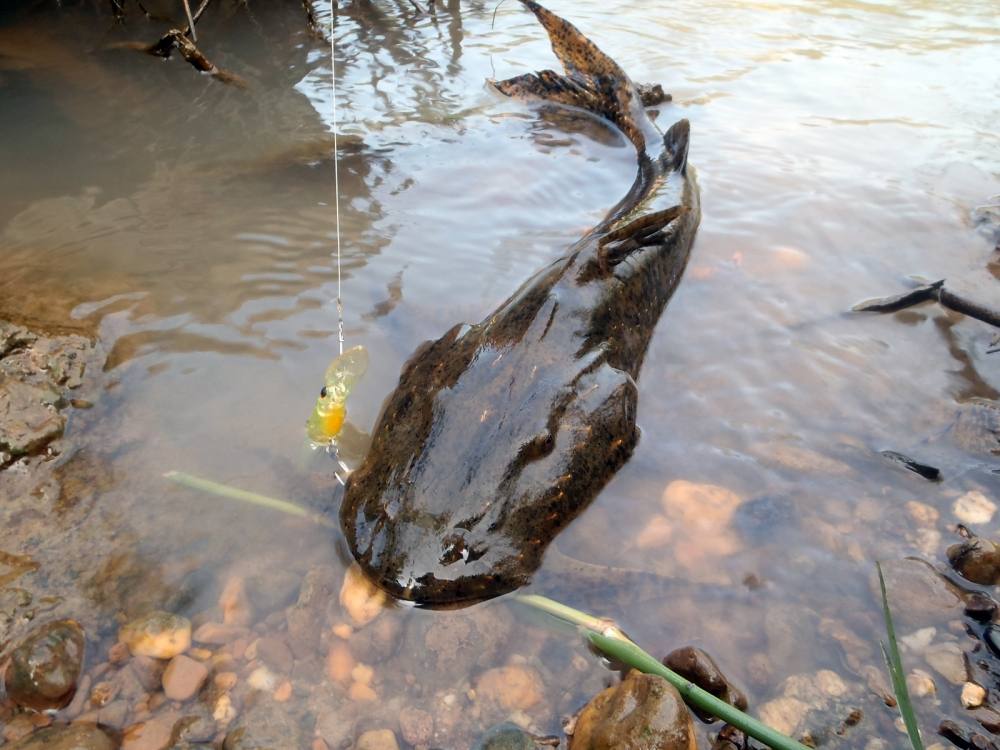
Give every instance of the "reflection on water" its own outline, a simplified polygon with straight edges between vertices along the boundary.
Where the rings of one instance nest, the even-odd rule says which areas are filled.
[[[972,230],[970,211],[998,192],[997,19],[994,2],[625,2],[614,9],[589,1],[553,5],[599,42],[637,81],[662,82],[675,99],[658,114],[661,127],[684,115],[692,121],[691,162],[698,168],[705,214],[687,275],[657,330],[639,382],[642,440],[632,461],[559,540],[560,555],[615,569],[578,586],[553,563],[539,577],[537,589],[620,620],[655,653],[695,641],[747,688],[754,707],[780,694],[786,676],[828,668],[860,686],[878,657],[879,615],[870,587],[873,561],[915,555],[941,562],[958,498],[975,489],[997,499],[996,460],[956,447],[948,432],[961,403],[1000,392],[1000,361],[986,327],[929,305],[891,316],[846,316],[855,301],[901,291],[910,275],[939,278],[986,304],[1000,305],[988,238]],[[102,396],[68,425],[75,446],[39,488],[4,474],[3,552],[39,564],[13,584],[49,597],[103,638],[116,632],[115,616],[157,606],[197,617],[210,610],[228,578],[279,570],[296,583],[312,565],[331,565],[339,581],[348,560],[335,533],[165,486],[163,471],[186,470],[329,511],[338,499],[331,460],[304,447],[303,423],[336,343],[328,43],[310,33],[297,3],[208,12],[198,31],[207,56],[250,82],[245,92],[197,75],[182,60],[163,61],[107,46],[114,41],[157,39],[164,26],[136,15],[114,28],[103,5],[21,5],[0,12],[0,317],[93,331],[109,353]],[[412,349],[460,320],[476,321],[602,216],[632,182],[632,150],[607,128],[562,115],[552,118],[491,94],[482,82],[554,64],[531,15],[505,5],[444,3],[430,16],[403,1],[345,3],[337,24],[346,338],[369,347],[373,368],[350,404],[352,423],[367,431]],[[606,679],[576,642],[561,641],[497,602],[472,614],[392,611],[354,658],[374,665],[377,703],[350,702],[347,726],[390,726],[402,705],[433,713],[445,747],[460,747],[476,729],[507,717],[463,697],[487,669],[515,660],[541,674],[546,697],[514,717],[549,734]],[[893,717],[867,687],[852,699],[870,722],[841,742],[862,748],[865,735],[887,736]],[[731,507],[676,501],[677,480],[723,486],[735,499]],[[880,450],[897,450],[942,469],[944,481],[928,484],[878,456]],[[289,701],[300,718],[321,705],[326,686]],[[907,622],[948,628],[948,612]],[[929,730],[939,717],[929,703],[920,709]]]

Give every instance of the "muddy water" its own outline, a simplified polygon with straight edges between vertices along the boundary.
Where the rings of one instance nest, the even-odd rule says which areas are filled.
[[[709,650],[759,706],[781,694],[784,678],[830,668],[852,687],[848,703],[865,711],[864,724],[835,742],[862,748],[870,735],[890,736],[893,716],[867,685],[864,667],[878,667],[879,612],[871,588],[874,561],[916,555],[940,563],[955,522],[954,501],[974,489],[1000,502],[995,462],[956,446],[949,427],[962,403],[1000,391],[1000,367],[991,330],[931,306],[883,318],[844,314],[856,301],[900,291],[909,275],[943,279],[983,303],[1000,304],[991,242],[973,228],[969,212],[1000,191],[999,26],[993,2],[623,3],[584,2],[551,5],[587,32],[638,81],[661,82],[674,97],[657,122],[689,118],[705,213],[688,273],[656,332],[640,380],[640,446],[631,462],[557,542],[562,555],[621,570],[584,583],[543,570],[536,590],[614,617],[657,653],[692,641]],[[108,353],[102,392],[93,409],[73,413],[56,477],[40,491],[27,485],[1,512],[0,549],[41,566],[15,582],[51,608],[77,617],[105,650],[121,618],[153,606],[207,619],[227,578],[275,568],[300,576],[315,563],[343,572],[348,561],[337,533],[170,486],[160,475],[176,468],[333,512],[339,499],[332,461],[304,446],[303,424],[337,344],[329,47],[308,31],[298,3],[211,10],[199,28],[205,54],[248,81],[244,91],[198,75],[180,60],[162,61],[108,45],[156,38],[167,26],[132,14],[114,29],[103,5],[31,6],[0,11],[0,318],[93,333]],[[342,179],[343,289],[348,344],[366,344],[374,366],[350,403],[350,422],[367,431],[411,350],[458,321],[477,321],[602,215],[631,185],[635,156],[621,136],[598,124],[501,100],[483,81],[555,65],[539,28],[514,5],[447,4],[431,17],[382,0],[347,4],[336,29]],[[440,747],[467,747],[476,731],[512,712],[482,710],[468,691],[489,667],[526,662],[540,675],[546,699],[513,714],[544,735],[611,678],[579,645],[507,612],[503,601],[489,610],[505,627],[457,637],[497,639],[483,656],[430,648],[462,615],[401,610],[390,613],[405,649],[385,668],[356,644],[359,659],[375,663],[376,703],[320,698],[322,676],[306,675],[286,707],[311,737],[316,713],[344,711],[347,734],[392,723],[400,707],[416,706],[438,717]],[[887,448],[941,467],[945,481],[929,484],[878,457]],[[937,675],[940,702],[917,707],[928,729],[957,709],[957,689]],[[955,639],[955,612],[944,608],[905,621]],[[721,485],[737,497],[711,510],[691,488],[674,480]],[[831,707],[825,732],[844,720]]]

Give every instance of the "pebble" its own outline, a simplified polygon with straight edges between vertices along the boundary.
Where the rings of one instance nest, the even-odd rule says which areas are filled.
[[[389,729],[377,729],[367,731],[360,735],[355,746],[355,750],[399,750],[399,746],[397,740],[393,731]]]
[[[952,684],[961,685],[966,681],[966,668],[962,650],[956,643],[946,642],[929,647],[924,653],[924,657],[928,664]]]
[[[342,605],[357,626],[363,626],[375,619],[386,607],[388,602],[388,596],[365,576],[357,564],[353,564],[346,570],[339,597]]]
[[[938,522],[940,514],[936,509],[931,506],[921,502],[911,500],[906,502],[905,506],[908,513],[915,522],[927,527],[932,527]]]
[[[219,689],[223,691],[229,691],[237,684],[238,676],[235,672],[219,672],[213,678],[213,684]]]
[[[988,622],[993,619],[998,607],[997,602],[993,600],[990,596],[980,592],[974,592],[967,596],[965,602],[964,613],[971,618],[984,622]]]
[[[9,698],[21,706],[37,710],[61,708],[72,700],[82,671],[85,643],[83,629],[73,620],[61,620],[44,624],[34,630],[10,652],[8,665],[3,676],[3,685]]]
[[[248,626],[253,620],[253,612],[251,603],[248,596],[244,579],[238,576],[234,576],[228,579],[220,595],[219,603],[223,616],[223,625]]]
[[[542,680],[535,670],[522,665],[511,665],[490,669],[483,673],[476,682],[476,692],[478,697],[495,703],[508,710],[527,710],[542,702],[544,695]]]
[[[223,645],[230,644],[249,635],[249,631],[246,627],[222,623],[206,622],[197,628],[194,633],[193,638],[195,642],[212,645]]]
[[[291,698],[293,691],[293,684],[288,680],[284,680],[277,688],[273,694],[274,700],[278,702],[286,702]]]
[[[353,627],[346,623],[337,623],[332,629],[333,634],[339,638],[346,640],[350,639],[354,631]]]
[[[346,686],[350,680],[356,662],[347,644],[341,641],[335,641],[330,646],[326,660],[326,675],[332,681]]]
[[[911,695],[918,697],[928,697],[933,696],[936,692],[936,687],[932,677],[926,671],[919,669],[914,669],[906,676],[907,687]]]
[[[662,494],[661,503],[665,517],[682,532],[673,544],[673,552],[678,562],[690,568],[701,569],[706,558],[716,558],[735,554],[741,547],[740,539],[730,527],[734,513],[743,500],[740,496],[725,487],[682,480],[676,480],[669,483]]]
[[[43,729],[9,745],[4,745],[4,750],[114,750],[117,745],[110,737],[94,725],[84,724],[55,726]]]
[[[636,537],[635,542],[636,546],[640,549],[646,549],[663,547],[669,542],[673,534],[673,526],[665,516],[656,514],[645,524]]]
[[[121,628],[118,639],[127,645],[132,655],[153,657],[159,659],[169,659],[185,652],[191,646],[191,623],[187,618],[164,611],[155,611],[131,621]]]
[[[208,669],[205,664],[184,655],[178,655],[172,659],[163,674],[162,683],[164,692],[169,699],[180,702],[184,702],[195,696],[204,684],[208,676]]]
[[[351,670],[351,678],[355,681],[366,685],[370,685],[374,677],[374,671],[372,667],[364,664],[359,664]]]
[[[280,673],[287,674],[291,672],[294,661],[293,653],[289,647],[282,639],[275,637],[265,637],[258,640],[256,650],[258,658],[271,668]]]
[[[962,688],[960,699],[963,706],[967,709],[977,708],[982,705],[986,697],[986,690],[978,684],[971,682],[965,682]]]
[[[978,490],[972,490],[959,497],[955,502],[953,508],[954,515],[962,522],[968,524],[986,524],[991,521],[997,509],[997,505]]]
[[[336,589],[337,574],[331,565],[313,566],[304,576],[296,603],[286,610],[287,631],[290,644],[295,656],[300,659],[311,658],[319,646],[332,597]]]
[[[405,742],[412,746],[427,745],[432,740],[434,724],[432,715],[424,710],[412,707],[404,707],[399,715],[400,731]]]
[[[806,703],[795,698],[784,696],[767,702],[759,708],[759,717],[762,722],[774,729],[786,735],[793,735],[801,724],[809,707]]]
[[[138,681],[143,689],[150,692],[157,690],[161,686],[163,674],[166,664],[161,660],[146,656],[136,656],[131,661],[128,668]]]
[[[688,750],[697,746],[691,716],[675,688],[661,677],[632,671],[620,684],[602,691],[584,707],[577,720],[569,745],[569,750],[645,750],[653,748],[657,750]]]
[[[132,725],[125,730],[122,740],[121,750],[163,750],[168,747],[174,724],[181,717],[175,712],[165,712],[145,722]]]
[[[532,737],[515,724],[511,722],[505,722],[488,730],[477,742],[473,747],[473,750],[536,750],[537,746]]]
[[[117,695],[120,686],[114,682],[108,681],[102,681],[93,686],[90,693],[90,702],[92,706],[100,708],[111,702]]]
[[[377,700],[377,695],[373,688],[362,683],[354,682],[349,689],[348,694],[351,699],[357,702],[372,702]]]
[[[247,684],[254,689],[269,692],[276,687],[277,681],[275,676],[267,667],[261,666],[254,670],[247,679]]]
[[[937,631],[936,627],[931,626],[919,629],[908,635],[898,639],[898,643],[906,649],[913,651],[917,653],[921,653],[932,643]]]
[[[213,707],[212,715],[214,720],[224,727],[233,721],[236,716],[236,710],[228,693],[223,693],[216,701]]]

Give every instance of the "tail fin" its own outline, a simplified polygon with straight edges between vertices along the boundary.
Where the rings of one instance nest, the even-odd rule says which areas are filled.
[[[611,121],[633,142],[641,154],[645,151],[646,142],[638,117],[645,117],[640,96],[637,88],[617,63],[602,51],[573,25],[532,0],[521,0],[522,4],[532,11],[548,33],[553,51],[564,67],[566,76],[548,70],[492,83],[504,95],[544,100],[582,108]]]

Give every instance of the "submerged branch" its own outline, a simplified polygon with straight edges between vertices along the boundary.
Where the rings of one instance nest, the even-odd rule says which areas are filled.
[[[945,307],[996,327],[1000,327],[1000,312],[955,294],[944,287],[944,279],[929,284],[923,285],[904,293],[888,297],[871,300],[854,306],[852,310],[856,312],[895,312],[928,301],[935,301]]]

